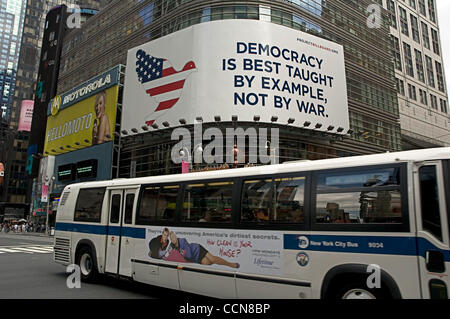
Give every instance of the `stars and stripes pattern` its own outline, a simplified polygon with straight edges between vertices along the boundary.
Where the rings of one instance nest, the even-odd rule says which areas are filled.
[[[155,112],[166,110],[172,108],[179,100],[187,77],[192,71],[196,69],[195,63],[192,60],[186,63],[182,70],[176,71],[168,60],[154,57],[148,54],[143,50],[139,50],[136,54],[136,71],[139,82],[143,85],[145,92],[155,99],[158,104],[155,110]],[[148,125],[152,125],[154,120],[145,122]]]
[[[53,246],[39,245],[26,245],[22,246],[0,246],[0,259],[2,254],[14,253],[37,254],[48,254],[53,253]]]

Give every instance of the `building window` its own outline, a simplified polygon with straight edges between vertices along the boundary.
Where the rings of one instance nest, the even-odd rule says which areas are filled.
[[[447,104],[446,100],[442,99],[440,99],[440,101],[441,111],[446,114],[447,114],[448,110],[447,108]]]
[[[440,91],[445,93],[444,76],[443,78],[442,64],[436,61],[435,63],[436,67],[436,71],[438,86],[438,88]]]
[[[435,5],[435,1],[433,0],[428,0],[428,4],[430,20],[435,23],[436,22]]]
[[[421,21],[422,31],[422,35],[424,46],[425,48],[430,49],[430,45],[428,29],[428,25],[426,23],[422,22]]]
[[[394,65],[397,70],[402,71],[402,66],[400,50],[399,41],[395,36],[391,35],[392,47],[392,52],[394,59]]]
[[[410,98],[415,101],[417,100],[416,89],[416,87],[414,85],[408,84],[408,88],[409,98]]]
[[[412,59],[411,48],[408,44],[404,42],[403,44],[404,46],[405,65],[407,75],[414,77],[413,63]]]
[[[405,9],[399,6],[400,18],[401,32],[407,36],[409,36],[409,31],[408,27],[407,14]]]
[[[417,18],[413,15],[411,13],[410,17],[411,23],[411,28],[412,32],[413,40],[419,43],[420,43],[420,36],[418,22]]]
[[[437,98],[435,95],[431,94],[430,95],[431,106],[432,108],[437,110],[438,109]]]
[[[405,94],[404,81],[397,78],[396,79],[397,89],[398,93],[404,96]]]
[[[429,85],[434,88],[435,86],[434,73],[432,60],[430,57],[426,56],[426,64],[427,68],[428,82]]]
[[[393,0],[388,0],[387,2],[391,26],[397,29],[397,22],[395,9],[395,5]]]
[[[437,31],[432,28],[431,27],[432,41],[434,54],[435,52],[438,55],[440,55],[439,40],[438,34]]]
[[[422,54],[419,50],[415,49],[416,66],[418,77],[419,80],[425,83],[424,67],[423,64]]]
[[[427,95],[426,91],[425,91],[421,89],[419,89],[420,101],[422,104],[427,105],[428,105],[427,99]]]
[[[421,14],[426,17],[426,11],[425,0],[418,0],[419,6],[419,10],[420,14]]]
[[[409,5],[414,9],[416,9],[416,0],[409,0]]]

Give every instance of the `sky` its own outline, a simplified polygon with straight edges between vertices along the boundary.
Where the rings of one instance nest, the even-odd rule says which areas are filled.
[[[447,92],[450,92],[450,0],[438,0],[436,1],[438,16],[438,21],[439,25],[442,48],[444,61],[445,72],[447,87]]]

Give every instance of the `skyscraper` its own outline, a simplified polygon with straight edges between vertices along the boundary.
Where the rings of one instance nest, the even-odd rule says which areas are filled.
[[[39,60],[42,44],[42,40],[45,28],[45,18],[50,9],[61,4],[65,4],[72,8],[73,3],[83,8],[91,9],[96,12],[110,1],[107,0],[19,0],[1,0],[3,9],[3,3],[12,2],[23,2],[23,15],[22,19],[24,22],[18,29],[19,34],[17,48],[17,53],[18,61],[16,64],[16,72],[14,80],[15,86],[14,92],[10,92],[10,107],[8,111],[8,120],[5,124],[5,128],[9,126],[9,140],[4,142],[4,149],[7,150],[8,158],[6,159],[4,189],[3,193],[0,197],[0,202],[25,203],[26,199],[27,190],[30,186],[26,177],[25,171],[27,160],[27,150],[29,146],[29,132],[17,132],[22,102],[25,100],[34,100],[39,66]]]
[[[11,107],[14,94],[17,69],[19,56],[25,9],[25,0],[0,0],[0,25],[2,25],[0,32],[0,94],[1,116],[2,120],[8,121],[11,111]]]
[[[436,0],[384,0],[383,4],[389,12],[391,28],[392,54],[394,59],[396,80],[397,84],[403,149],[422,148],[450,145],[450,126],[447,91],[446,87],[438,19],[436,9]]]

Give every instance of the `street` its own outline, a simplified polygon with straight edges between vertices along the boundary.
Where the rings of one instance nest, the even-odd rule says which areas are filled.
[[[0,299],[91,299],[95,298],[102,299],[144,299],[163,298],[167,296],[174,296],[177,292],[146,285],[121,281],[111,278],[101,278],[99,282],[95,284],[82,283],[80,289],[69,289],[66,284],[67,276],[64,266],[54,263],[52,254],[53,238],[23,234],[6,234],[0,233]]]

